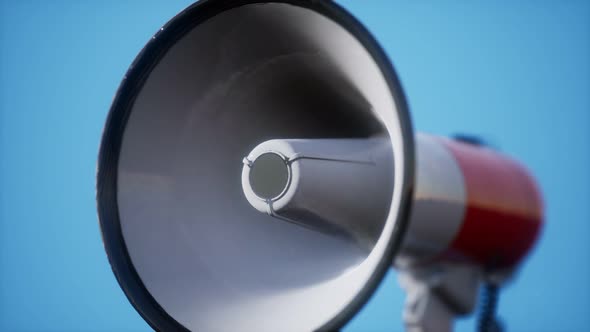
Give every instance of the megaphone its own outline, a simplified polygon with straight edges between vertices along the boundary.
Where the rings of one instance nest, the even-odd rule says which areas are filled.
[[[457,280],[470,280],[473,285],[499,271],[509,275],[532,247],[541,227],[542,205],[534,180],[521,165],[492,150],[459,140],[415,133],[399,79],[379,44],[357,20],[334,2],[305,0],[205,0],[189,6],[158,31],[133,62],[117,92],[105,125],[98,161],[97,202],[104,245],[115,276],[132,305],[156,331],[290,331],[337,330],[353,317],[375,290],[387,270],[394,265],[407,277],[402,282],[408,290],[421,290],[422,314],[404,313],[407,326],[430,326],[434,312],[447,312],[443,323],[437,315],[435,330],[452,320],[454,314],[471,311],[473,290],[453,292]],[[449,278],[437,278],[443,268]]]

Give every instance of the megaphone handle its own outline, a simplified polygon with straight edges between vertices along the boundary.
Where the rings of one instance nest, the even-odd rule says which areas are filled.
[[[453,321],[456,316],[468,314],[475,308],[479,284],[482,279],[482,274],[478,267],[465,264],[445,264],[441,263],[423,268],[400,269],[399,282],[406,292],[406,299],[402,316],[407,332],[451,332],[453,327]]]

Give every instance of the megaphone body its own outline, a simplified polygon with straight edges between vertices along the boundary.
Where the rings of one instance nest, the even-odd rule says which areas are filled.
[[[409,271],[448,262],[485,271],[514,270],[533,244],[541,227],[542,211],[541,198],[530,175],[519,164],[491,149],[441,137],[414,133],[404,96],[394,71],[382,50],[360,23],[334,3],[327,1],[209,1],[194,4],[164,26],[139,55],[118,90],[105,127],[98,164],[97,199],[102,234],[113,271],[130,301],[151,326],[156,330],[234,331],[238,330],[275,331],[335,330],[347,322],[367,300],[391,265]]]
[[[403,244],[396,260],[399,267],[406,267],[442,260],[473,263],[488,268],[500,269],[515,266],[533,245],[541,226],[542,210],[541,198],[533,179],[523,167],[516,162],[488,148],[450,139],[418,133],[416,139],[417,163],[413,207]],[[388,138],[365,139],[287,139],[267,141],[257,146],[244,160],[242,183],[245,196],[253,207],[262,213],[318,231],[346,237],[370,251],[381,234],[393,187],[394,162]]]

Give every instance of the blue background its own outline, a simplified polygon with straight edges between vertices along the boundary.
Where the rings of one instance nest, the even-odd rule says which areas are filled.
[[[519,2],[472,3],[380,2],[345,1],[341,2],[371,30],[393,60],[406,91],[417,130],[446,135],[457,132],[476,133],[527,165],[538,179],[547,203],[545,228],[538,245],[513,283],[502,292],[499,310],[510,331],[583,331],[590,327],[590,97],[590,2]],[[192,1],[16,1],[0,1],[0,331],[146,331],[150,330],[124,297],[113,276],[104,253],[95,210],[95,174],[97,154],[102,127],[113,96],[127,68],[153,32]],[[403,294],[397,284],[394,271],[389,273],[373,298],[344,331],[400,331]],[[458,331],[473,331],[474,318],[458,322]]]

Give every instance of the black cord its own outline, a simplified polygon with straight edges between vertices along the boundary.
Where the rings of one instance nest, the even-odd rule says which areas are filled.
[[[496,316],[497,302],[498,304],[499,288],[497,284],[487,282],[484,286],[482,298],[481,308],[479,320],[478,325],[478,332],[502,332],[503,328]]]

